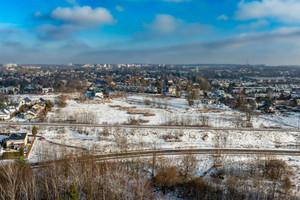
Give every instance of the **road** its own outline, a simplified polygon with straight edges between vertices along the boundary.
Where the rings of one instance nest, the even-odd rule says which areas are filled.
[[[206,154],[210,155],[227,154],[237,155],[238,154],[243,155],[247,154],[258,155],[281,155],[296,156],[300,156],[300,150],[290,150],[268,149],[239,149],[219,148],[211,148],[207,149],[176,149],[156,150],[140,151],[134,152],[112,153],[107,154],[90,156],[88,159],[93,159],[101,161],[102,160],[110,160],[123,159],[141,157],[147,157],[155,155],[156,156],[181,155],[196,154]],[[31,163],[30,164],[32,168],[46,167],[61,161],[50,161]]]
[[[185,130],[189,129],[190,130],[205,130],[210,131],[208,130],[223,131],[233,131],[231,130],[240,131],[246,131],[257,132],[261,131],[284,132],[300,132],[300,129],[290,128],[291,129],[273,128],[232,128],[224,127],[220,128],[212,127],[207,127],[185,126],[170,126],[148,125],[116,125],[86,124],[63,123],[52,123],[30,122],[0,122],[0,125],[23,126],[32,126],[63,127],[96,127],[94,128],[101,127],[117,127],[121,128],[138,129],[168,129]]]

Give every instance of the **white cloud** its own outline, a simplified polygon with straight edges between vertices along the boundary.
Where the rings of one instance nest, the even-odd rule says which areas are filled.
[[[300,39],[300,27],[286,27],[271,31],[261,32],[255,32],[237,35],[219,40],[212,40],[214,41],[184,43],[177,45],[168,46],[153,48],[131,48],[130,50],[116,49],[89,51],[77,56],[76,59],[85,59],[89,62],[97,63],[100,59],[103,62],[113,62],[117,60],[121,63],[132,62],[134,59],[134,62],[161,63],[217,63],[245,63],[248,59],[252,64],[256,63],[275,64],[299,64],[300,43],[294,43]],[[284,47],[288,47],[288,50]]]
[[[228,16],[224,15],[222,15],[218,17],[217,20],[224,20],[224,21],[228,20]]]
[[[149,24],[144,24],[144,27],[148,29],[150,29],[155,32],[157,32],[161,34],[170,34],[174,32],[175,32],[176,29],[184,23],[184,21],[180,19],[177,19],[170,15],[164,14],[159,14],[155,17],[154,21]]]
[[[146,30],[146,32],[137,32],[135,36],[136,37],[140,40],[142,38],[148,38],[146,39],[153,38],[151,39],[156,38],[164,36],[177,36],[181,35],[188,36],[197,35],[205,33],[210,32],[212,28],[212,26],[199,23],[187,23],[183,20],[166,14],[157,14],[152,22],[148,23],[144,23],[144,27]]]
[[[62,21],[59,25],[55,24],[44,24],[37,27],[36,28],[38,38],[45,40],[59,40],[67,38],[73,33],[82,30],[87,30],[95,28],[101,25],[110,24],[114,23],[114,19],[108,10],[104,8],[97,8],[93,9],[89,6],[79,7],[81,6],[76,6],[72,8],[63,8],[59,7],[52,11],[51,18],[55,20]],[[41,15],[38,11],[35,15],[39,16]]]
[[[1,29],[0,27],[0,34],[17,34],[21,33],[19,30],[15,29]]]
[[[252,28],[256,28],[265,26],[269,25],[269,22],[265,20],[258,20],[260,21],[253,22],[248,25]]]
[[[114,21],[112,16],[108,10],[104,8],[98,8],[92,9],[91,7],[87,6],[79,7],[81,6],[76,6],[72,8],[63,8],[59,7],[52,11],[51,16],[53,18],[57,20],[61,20],[67,22],[67,23],[84,24],[109,24],[114,22],[112,21]]]
[[[43,14],[39,11],[35,12],[34,16],[37,17],[41,17],[42,15]]]
[[[117,11],[122,12],[124,11],[124,8],[121,6],[118,5],[115,7]]]
[[[241,25],[237,27],[243,29],[247,28],[254,29],[266,26],[270,25],[268,24],[270,23],[266,20],[257,20],[259,21],[252,22],[248,24],[244,25]]]
[[[265,18],[269,18],[274,19],[280,22],[291,23],[300,23],[300,1],[296,0],[266,0],[258,1],[246,2],[243,0],[238,4],[238,9],[236,13],[235,14],[236,19],[241,20],[261,19]]]
[[[74,26],[70,24],[64,24],[60,26],[56,26],[51,24],[43,24],[43,25],[36,27],[36,29],[38,33],[38,38],[44,40],[61,40],[67,38],[68,38],[69,35],[76,31],[80,30],[81,29],[77,26]]]

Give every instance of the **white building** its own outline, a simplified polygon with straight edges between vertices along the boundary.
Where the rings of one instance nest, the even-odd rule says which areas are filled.
[[[4,109],[0,110],[0,118],[1,120],[5,120],[10,119],[10,113],[7,109]]]

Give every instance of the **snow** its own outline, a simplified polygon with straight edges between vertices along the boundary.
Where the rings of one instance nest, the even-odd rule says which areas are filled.
[[[224,105],[206,104],[200,103],[192,107],[188,106],[186,99],[180,98],[162,98],[156,96],[132,95],[125,98],[117,98],[98,102],[94,101],[80,102],[73,98],[68,98],[66,108],[61,108],[55,107],[47,114],[46,121],[51,122],[66,122],[76,119],[76,122],[84,123],[88,122],[92,124],[111,124],[116,126],[108,129],[90,127],[82,128],[77,128],[67,127],[63,128],[47,127],[39,127],[39,134],[48,140],[60,144],[83,148],[88,150],[92,150],[98,153],[115,152],[135,150],[189,148],[211,148],[215,147],[234,148],[296,149],[300,147],[300,138],[298,132],[288,131],[284,132],[274,131],[243,131],[235,130],[238,125],[238,121],[246,119],[246,114],[232,109]],[[199,125],[203,116],[208,116],[208,125],[211,127],[223,127],[232,128],[232,130],[193,130],[189,129],[183,130],[171,130],[159,128],[137,129],[121,128],[116,125],[127,123],[130,118],[148,120],[149,122],[142,124],[149,125],[158,125],[167,124],[174,120],[179,125],[183,121],[189,125]],[[252,116],[251,121],[253,128],[271,127],[284,128],[290,128],[288,125],[296,126],[299,118],[299,113],[290,113],[287,115],[277,113],[274,115],[260,115]],[[15,98],[22,98],[28,97],[34,100],[42,97],[46,99],[54,100],[57,95],[16,95]],[[38,140],[34,152],[45,151],[49,153],[41,144],[48,142]],[[135,111],[146,111],[155,115],[153,116],[145,116],[142,114],[129,114],[128,109]],[[24,132],[25,126],[15,130]],[[33,157],[29,160],[36,160],[38,156],[33,154]],[[56,144],[52,151],[60,150]],[[145,102],[150,99],[150,104]],[[52,147],[53,144],[46,144]],[[25,130],[30,132],[30,128]],[[69,148],[73,150],[77,148]]]
[[[53,111],[48,114],[46,120],[50,122],[63,122],[74,121],[75,117],[77,118],[77,122],[99,124],[123,124],[128,122],[130,118],[141,119],[148,121],[146,125],[157,125],[168,124],[172,121],[176,121],[177,124],[182,121],[189,122],[185,125],[201,125],[201,119],[204,117],[208,117],[208,125],[214,127],[230,127],[235,128],[241,119],[245,120],[247,114],[233,110],[224,105],[217,105],[213,104],[209,105],[200,103],[194,107],[189,107],[186,100],[174,98],[164,99],[158,97],[130,96],[126,98],[119,98],[111,100],[107,102],[93,102],[83,103],[73,100],[67,100],[67,106],[64,108],[54,108]],[[258,115],[256,116],[252,116],[251,126],[255,128],[270,127],[278,127],[287,128],[285,127],[295,126],[297,119],[292,115],[288,116],[276,115]],[[154,114],[154,116],[144,116],[141,114],[130,114],[125,110],[120,108],[136,110],[148,111]],[[145,105],[145,100],[151,100],[150,105]]]
[[[213,104],[209,105],[201,103],[192,107],[188,106],[187,101],[181,98],[162,98],[155,96],[132,95],[125,98],[117,98],[98,102],[94,101],[80,102],[73,98],[67,99],[67,106],[64,108],[55,107],[47,114],[46,121],[51,122],[67,122],[75,119],[80,123],[103,124],[110,124],[115,126],[107,128],[95,127],[83,127],[79,128],[71,127],[38,127],[38,135],[42,136],[47,140],[41,141],[37,139],[29,158],[29,162],[35,162],[54,159],[61,158],[70,154],[79,155],[87,151],[90,151],[95,154],[102,154],[116,152],[149,150],[154,149],[180,149],[213,148],[217,147],[224,148],[283,149],[300,149],[300,136],[298,132],[292,131],[245,131],[237,130],[240,121],[245,121],[246,114],[232,109],[223,105],[219,105]],[[252,116],[251,123],[253,128],[260,128],[269,127],[281,129],[294,127],[298,129],[300,115],[297,113],[276,113],[273,115],[261,114]],[[128,123],[130,118],[149,120],[143,125],[161,125],[170,123],[170,120],[179,124],[183,121],[189,125],[200,125],[202,117],[208,117],[208,125],[211,127],[225,127],[233,129],[224,130],[182,129],[178,130],[164,129],[159,127],[155,128],[143,128],[135,129],[118,127],[118,124]],[[198,174],[203,175],[213,164],[213,158],[209,155],[197,155],[200,160]],[[227,156],[226,164],[244,161],[245,163],[250,162],[256,157],[252,155]],[[278,158],[285,160],[289,165],[293,166],[295,170],[299,168],[300,162],[300,157],[283,156]],[[19,132],[31,131],[32,127],[28,126],[14,127],[6,127],[2,126],[2,131]],[[40,96],[36,95],[15,96],[21,99],[28,97],[34,100],[41,98],[54,100],[57,95],[44,95]],[[129,110],[132,111],[140,111],[152,113],[152,116],[145,116],[142,114],[130,114]],[[145,100],[150,100],[150,103]]]

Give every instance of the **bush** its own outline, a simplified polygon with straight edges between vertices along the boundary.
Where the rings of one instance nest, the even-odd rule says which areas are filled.
[[[283,179],[284,179],[285,175],[289,174],[288,173],[288,167],[285,162],[284,162],[280,160],[267,160],[265,164],[264,172],[264,176],[270,180],[275,181],[279,181]]]
[[[65,95],[61,95],[58,97],[57,98],[55,101],[55,105],[56,103],[58,107],[62,108],[66,107],[67,103],[66,102],[66,96]]]
[[[20,157],[21,156],[21,152],[3,152],[3,153],[2,157],[5,158],[11,158]]]
[[[147,99],[144,101],[145,105],[151,105],[151,100]]]
[[[32,133],[35,138],[37,134],[37,129],[35,125],[32,130]]]
[[[111,134],[108,128],[109,127],[104,127],[103,130],[103,135],[105,136],[109,136]]]
[[[162,187],[169,187],[174,186],[179,183],[181,178],[180,179],[180,174],[177,167],[165,167],[167,168],[162,168],[158,170],[157,175],[154,182],[158,185]]]
[[[46,109],[47,107],[50,111],[53,106],[54,106],[52,101],[48,100],[45,101]]]
[[[78,200],[80,199],[80,195],[74,183],[72,183],[72,184],[68,190],[67,193],[70,197],[70,199],[74,200]]]
[[[58,107],[62,108],[66,107],[67,103],[66,105],[66,102],[60,99],[58,99],[54,102],[56,103]]]
[[[32,142],[32,145],[28,145],[28,149],[26,155],[27,159],[29,155],[33,144]]]
[[[131,116],[128,120],[128,123],[126,124],[131,125],[139,125],[139,120],[132,117]]]

